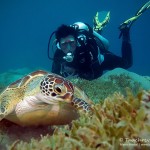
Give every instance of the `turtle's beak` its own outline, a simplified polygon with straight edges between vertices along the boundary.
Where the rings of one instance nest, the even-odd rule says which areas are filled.
[[[66,93],[65,95],[61,96],[58,97],[60,98],[64,101],[70,103],[71,102],[73,98],[73,94],[71,93]]]

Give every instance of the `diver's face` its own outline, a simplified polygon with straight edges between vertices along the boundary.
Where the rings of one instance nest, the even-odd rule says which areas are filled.
[[[60,41],[60,47],[62,51],[66,54],[69,52],[73,53],[75,50],[77,46],[77,43],[75,37],[71,35],[68,36],[64,38],[61,38]]]

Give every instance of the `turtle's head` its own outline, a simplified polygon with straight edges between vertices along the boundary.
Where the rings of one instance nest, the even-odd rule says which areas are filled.
[[[72,99],[73,99],[74,89],[74,88],[71,82],[67,80],[60,76],[53,74],[48,74],[41,82],[40,86],[41,92],[44,96],[45,98],[46,96],[46,102],[51,103],[57,103],[59,101],[68,102],[66,103],[71,103]]]

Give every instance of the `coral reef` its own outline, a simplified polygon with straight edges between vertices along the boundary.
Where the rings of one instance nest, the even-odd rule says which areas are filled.
[[[115,93],[109,97],[106,98],[103,104],[97,104],[93,106],[94,112],[93,116],[90,117],[88,114],[82,114],[79,120],[73,121],[71,127],[67,126],[57,127],[54,126],[54,131],[53,135],[41,136],[41,140],[33,139],[29,142],[25,142],[20,140],[15,141],[8,149],[14,150],[39,149],[43,150],[52,149],[58,149],[62,150],[66,149],[81,150],[88,149],[86,150],[105,149],[149,149],[150,143],[150,126],[149,121],[150,123],[150,117],[148,117],[149,113],[149,107],[145,106],[145,102],[150,103],[150,91],[143,91],[139,93],[136,97],[132,94],[130,90],[129,89],[126,94],[128,96],[126,97],[120,93]]]
[[[97,103],[104,100],[107,97],[115,92],[121,92],[124,96],[126,93],[126,88],[130,88],[131,89],[133,94],[136,95],[137,95],[138,92],[144,89],[145,90],[149,90],[150,88],[150,81],[148,77],[144,77],[134,73],[120,68],[117,68],[113,70],[106,73],[99,78],[95,80],[91,81],[84,80],[78,79],[71,79],[72,82],[85,91],[86,94],[96,103]]]
[[[86,114],[82,112],[79,119],[73,121],[70,125],[60,126],[37,127],[27,128],[23,128],[11,123],[4,120],[0,122],[0,149],[3,150],[9,149],[14,150],[27,150],[25,149],[34,150],[38,149],[45,150],[49,149],[52,150],[65,150],[71,149],[76,150],[115,149],[120,149],[118,150],[127,149],[149,149],[150,147],[150,91],[150,82],[149,77],[143,77],[138,75],[134,73],[128,72],[122,69],[116,69],[105,74],[101,77],[95,80],[91,81],[83,80],[76,78],[69,79],[84,91],[94,103],[93,106],[93,115]],[[1,83],[2,87],[5,86]]]

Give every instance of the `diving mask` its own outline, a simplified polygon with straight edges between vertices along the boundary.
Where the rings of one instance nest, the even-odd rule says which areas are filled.
[[[68,62],[72,62],[74,57],[72,53],[70,52],[69,52],[66,54],[67,55],[62,58]]]

